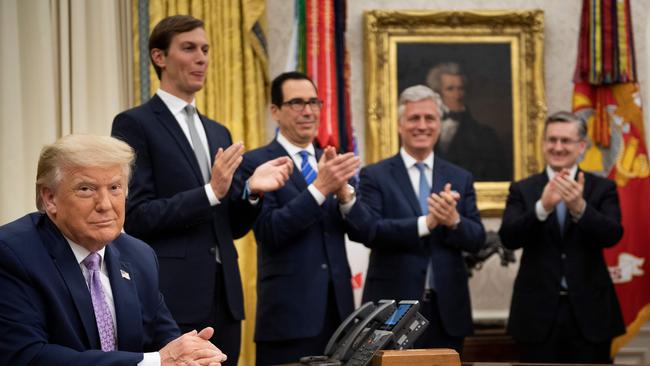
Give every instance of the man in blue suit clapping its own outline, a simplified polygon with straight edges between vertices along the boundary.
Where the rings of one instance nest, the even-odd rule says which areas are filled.
[[[485,234],[477,209],[472,177],[469,172],[434,155],[433,149],[440,134],[440,97],[428,87],[419,85],[405,89],[400,96],[398,111],[399,122],[398,129],[402,144],[400,152],[394,156],[362,169],[360,176],[360,197],[373,219],[368,221],[371,225],[350,232],[350,239],[363,243],[372,249],[363,297],[363,301],[376,301],[380,299],[407,299],[422,300],[421,311],[431,324],[415,344],[416,348],[447,347],[461,351],[464,337],[472,333],[471,307],[466,272],[461,251],[477,252],[485,242]]]
[[[264,162],[282,157],[290,157],[296,167],[284,186],[276,191],[265,194],[260,215],[254,227],[258,248],[258,295],[255,339],[257,346],[257,365],[265,365],[295,362],[302,356],[322,354],[329,338],[339,324],[353,309],[350,266],[347,261],[344,236],[345,232],[360,225],[365,212],[356,201],[353,190],[347,183],[359,166],[359,159],[351,153],[338,155],[331,146],[323,150],[314,147],[313,142],[317,134],[322,103],[312,82],[306,75],[294,71],[280,75],[273,80],[271,88],[271,112],[279,127],[279,134],[270,144],[245,154],[241,169],[248,175]]]

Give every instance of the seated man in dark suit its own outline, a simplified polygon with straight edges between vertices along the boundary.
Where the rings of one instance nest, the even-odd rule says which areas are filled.
[[[520,267],[515,282],[507,330],[522,348],[522,361],[534,363],[611,363],[610,346],[613,338],[624,333],[625,329],[619,304],[603,254],[603,248],[617,245],[623,234],[618,196],[615,183],[605,178],[581,171],[577,163],[587,146],[587,127],[585,121],[572,113],[558,112],[547,118],[544,129],[543,151],[546,164],[545,171],[511,184],[499,234],[504,245],[511,249],[523,248]]]
[[[0,365],[218,365],[226,359],[225,355],[208,341],[214,332],[211,327],[181,335],[167,308],[158,287],[158,263],[153,250],[143,242],[121,232],[124,220],[126,194],[134,153],[128,145],[114,138],[85,135],[71,135],[43,148],[39,159],[36,186],[36,203],[40,212],[27,215],[0,228]]]
[[[472,176],[469,172],[438,157],[433,151],[440,132],[440,97],[426,86],[419,85],[405,89],[401,94],[398,107],[398,131],[403,145],[398,154],[362,169],[360,177],[360,198],[373,217],[368,228],[350,231],[350,238],[371,248],[367,277],[362,301],[377,301],[381,299],[413,299],[422,301],[421,312],[431,323],[415,344],[418,348],[442,347],[462,350],[464,337],[471,334],[473,330],[467,273],[461,251],[476,252],[485,244],[485,234],[477,208]]]

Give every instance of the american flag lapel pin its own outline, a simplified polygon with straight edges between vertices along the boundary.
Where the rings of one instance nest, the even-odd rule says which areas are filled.
[[[120,271],[122,278],[129,280],[131,280],[130,275],[129,273],[121,269],[120,270]]]

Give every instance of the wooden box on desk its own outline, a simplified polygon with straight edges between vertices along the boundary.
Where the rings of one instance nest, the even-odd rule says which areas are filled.
[[[410,349],[408,350],[386,350],[378,351],[373,358],[372,362],[372,366],[400,366],[404,365],[415,366],[460,366],[460,360],[459,355],[454,349]]]

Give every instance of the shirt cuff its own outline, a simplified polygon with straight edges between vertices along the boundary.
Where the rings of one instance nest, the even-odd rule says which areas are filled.
[[[552,211],[551,212],[547,212],[544,208],[542,204],[541,199],[536,202],[535,207],[535,212],[538,220],[541,221],[545,221],[548,217]]]
[[[318,204],[319,205],[321,205],[325,202],[326,198],[317,188],[315,188],[313,184],[308,185],[308,189],[311,194]]]
[[[245,184],[244,190],[242,196],[242,198],[246,200],[253,206],[257,206],[260,201],[260,199],[261,195],[252,195],[250,189],[249,184],[249,180],[247,180]]]
[[[161,365],[161,361],[159,352],[148,352],[143,354],[143,360],[138,363],[137,366],[159,366]]]
[[[420,238],[426,236],[430,234],[430,231],[427,225],[426,220],[427,216],[419,216],[418,219],[417,223],[418,227],[418,235]]]
[[[209,182],[204,187],[206,194],[210,204],[210,206],[215,206],[221,203],[219,199],[216,196]]]
[[[351,200],[344,204],[343,203],[339,203],[339,207],[341,214],[342,214],[344,218],[351,210],[356,201],[356,197],[353,197]]]

